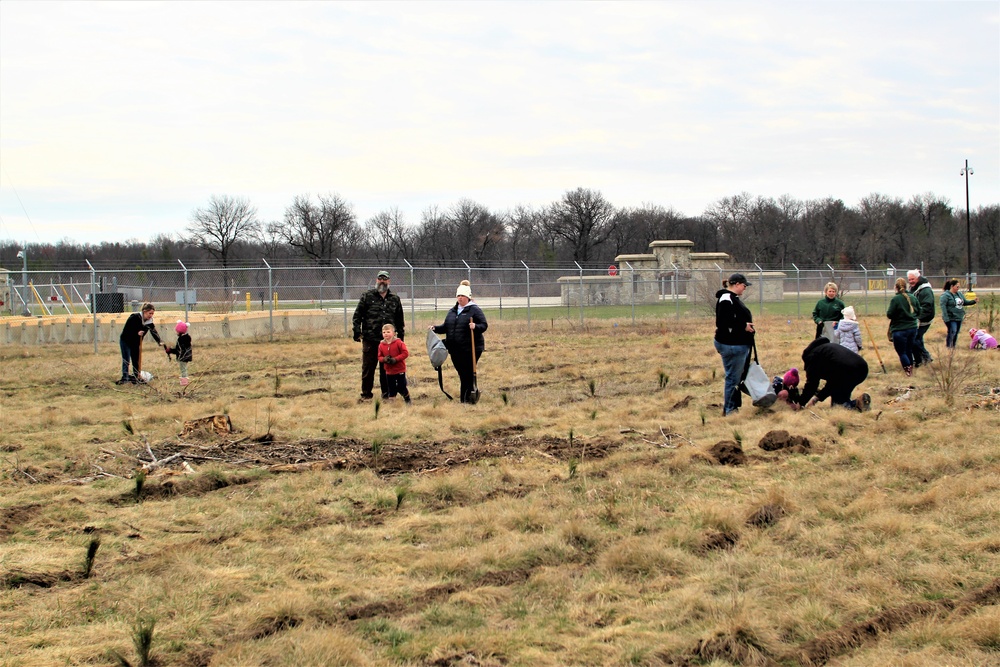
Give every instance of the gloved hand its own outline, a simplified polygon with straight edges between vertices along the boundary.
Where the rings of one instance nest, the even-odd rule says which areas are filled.
[[[393,365],[397,362],[396,361],[393,357],[387,355],[384,359],[384,364],[389,365]]]
[[[361,334],[359,333],[354,333],[353,340],[356,342],[361,342]]]

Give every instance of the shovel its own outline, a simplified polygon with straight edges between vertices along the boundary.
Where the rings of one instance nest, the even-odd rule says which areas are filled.
[[[137,378],[141,381],[142,377],[142,351],[145,331],[140,331],[138,335],[139,335],[139,339],[138,356],[136,367]]]
[[[470,337],[471,343],[472,365],[473,374],[472,381],[472,387],[467,398],[467,401],[472,404],[478,403],[481,394],[477,384],[477,376],[476,365],[477,361],[476,357],[474,333],[474,323],[470,321]]]
[[[883,374],[887,374],[887,371],[878,349],[875,339],[872,335],[866,319],[864,322],[866,330],[868,334],[877,357],[881,367]]]

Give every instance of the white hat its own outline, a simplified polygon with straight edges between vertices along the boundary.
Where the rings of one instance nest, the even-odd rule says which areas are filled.
[[[856,317],[855,310],[852,306],[847,306],[842,312],[844,318],[852,321],[856,321]]]
[[[456,291],[456,297],[460,296],[464,296],[471,299],[471,287],[466,284],[460,284]]]

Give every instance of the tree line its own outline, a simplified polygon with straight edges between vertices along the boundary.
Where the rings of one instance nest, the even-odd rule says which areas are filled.
[[[845,266],[924,266],[927,272],[959,275],[966,270],[966,211],[955,211],[947,199],[928,193],[905,200],[874,193],[849,206],[839,199],[799,200],[787,195],[776,199],[742,193],[714,201],[700,216],[690,217],[658,204],[617,208],[597,190],[577,187],[550,204],[537,207],[520,205],[499,212],[465,198],[447,208],[429,207],[411,222],[394,206],[361,221],[350,202],[339,194],[295,196],[281,220],[263,221],[249,199],[225,195],[212,196],[206,205],[193,210],[188,226],[176,235],[158,235],[147,242],[28,244],[29,269],[78,268],[86,258],[97,265],[151,265],[181,261],[196,266],[211,264],[227,267],[259,263],[262,256],[273,264],[306,262],[324,266],[337,265],[337,260],[370,260],[382,264],[410,261],[449,267],[462,260],[482,266],[524,262],[533,265],[608,265],[619,254],[644,254],[653,240],[684,239],[694,242],[697,252],[726,252],[738,263],[756,263],[766,268]],[[971,210],[972,269],[980,274],[1000,273],[1000,205],[994,204]],[[0,260],[14,271],[21,263],[14,259],[21,243],[0,240]]]

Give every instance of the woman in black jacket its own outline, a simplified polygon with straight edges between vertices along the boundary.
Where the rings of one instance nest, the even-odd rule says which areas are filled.
[[[443,324],[430,327],[435,333],[445,335],[445,343],[454,366],[459,376],[461,385],[460,396],[462,403],[471,403],[470,397],[473,387],[473,372],[472,351],[474,346],[477,362],[484,349],[483,333],[487,330],[488,324],[483,312],[472,299],[469,281],[463,280],[456,290],[456,305],[449,310]]]
[[[122,360],[122,372],[121,377],[115,384],[138,383],[142,382],[140,374],[140,347],[145,333],[149,332],[158,345],[162,343],[153,320],[156,308],[150,303],[145,303],[139,313],[132,313],[127,319],[120,336],[120,348]],[[130,364],[133,372],[129,373]]]
[[[738,410],[742,402],[739,387],[744,378],[755,333],[751,311],[738,299],[750,284],[742,274],[734,273],[723,288],[716,293],[716,325],[714,344],[722,359],[725,376],[723,411],[724,415],[728,415]]]

